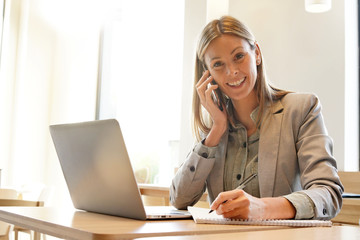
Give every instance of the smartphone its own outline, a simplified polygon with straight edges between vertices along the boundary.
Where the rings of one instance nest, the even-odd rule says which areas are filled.
[[[215,103],[221,111],[223,111],[223,107],[221,99],[222,95],[222,93],[219,87],[218,88],[212,91],[212,98]],[[214,85],[216,85],[217,84],[215,80],[212,80],[211,84]]]
[[[223,111],[223,106],[220,99],[222,96],[222,94],[220,89],[218,86],[218,88],[212,91],[212,97],[214,101],[217,105],[220,110]],[[215,80],[213,80],[211,84],[217,84]]]
[[[221,99],[222,97],[222,93],[219,87],[213,91],[212,92],[212,96],[213,100],[220,110],[223,111],[223,107]],[[211,83],[212,85],[217,84],[215,80],[213,79]],[[205,65],[204,63],[203,68],[206,70],[208,70],[206,66]],[[209,71],[209,76],[211,76],[210,72]]]

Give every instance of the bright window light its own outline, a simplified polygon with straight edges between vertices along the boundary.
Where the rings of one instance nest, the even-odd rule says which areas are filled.
[[[178,146],[180,131],[180,116],[183,43],[184,1],[157,0],[153,1],[141,0],[123,0],[116,8],[117,15],[105,26],[103,42],[103,55],[101,67],[102,77],[101,87],[100,118],[102,119],[114,117],[119,121],[125,140],[132,164],[139,182],[169,185],[172,177],[177,159]]]

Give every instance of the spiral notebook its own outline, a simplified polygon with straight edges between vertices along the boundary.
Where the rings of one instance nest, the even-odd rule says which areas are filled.
[[[242,225],[256,225],[279,226],[302,227],[328,227],[332,226],[332,222],[325,220],[267,220],[245,219],[247,220],[239,219],[233,219],[225,218],[221,215],[217,215],[216,212],[209,213],[210,209],[194,207],[188,207],[188,210],[191,214],[193,218],[196,223],[219,224]]]

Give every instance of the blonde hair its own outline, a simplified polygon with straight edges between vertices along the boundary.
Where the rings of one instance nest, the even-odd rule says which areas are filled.
[[[246,25],[234,18],[229,16],[224,16],[219,19],[214,20],[207,24],[201,33],[197,47],[196,55],[195,70],[193,94],[193,131],[198,141],[202,140],[201,139],[200,133],[209,133],[213,122],[209,121],[209,114],[203,110],[195,85],[199,80],[206,69],[205,68],[204,55],[211,41],[225,34],[233,34],[246,40],[250,45],[251,49],[255,49],[256,40],[254,36]],[[266,76],[263,56],[261,55],[261,62],[257,67],[257,80],[254,87],[259,105],[259,112],[257,121],[257,125],[259,128],[262,117],[263,119],[264,109],[268,103],[272,106],[273,100],[281,98],[289,92],[272,87],[268,81]],[[233,116],[229,116],[229,111],[227,111],[229,123],[233,125]],[[229,103],[228,108],[232,108],[231,100]],[[224,95],[219,98],[225,99]]]

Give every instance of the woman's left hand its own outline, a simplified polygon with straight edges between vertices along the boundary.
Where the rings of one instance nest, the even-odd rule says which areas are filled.
[[[258,198],[251,195],[242,190],[235,189],[235,190],[220,193],[211,205],[211,209],[216,211],[217,214],[222,215],[226,218],[251,219],[289,219],[295,217],[296,211],[292,204],[284,197],[262,198]]]

